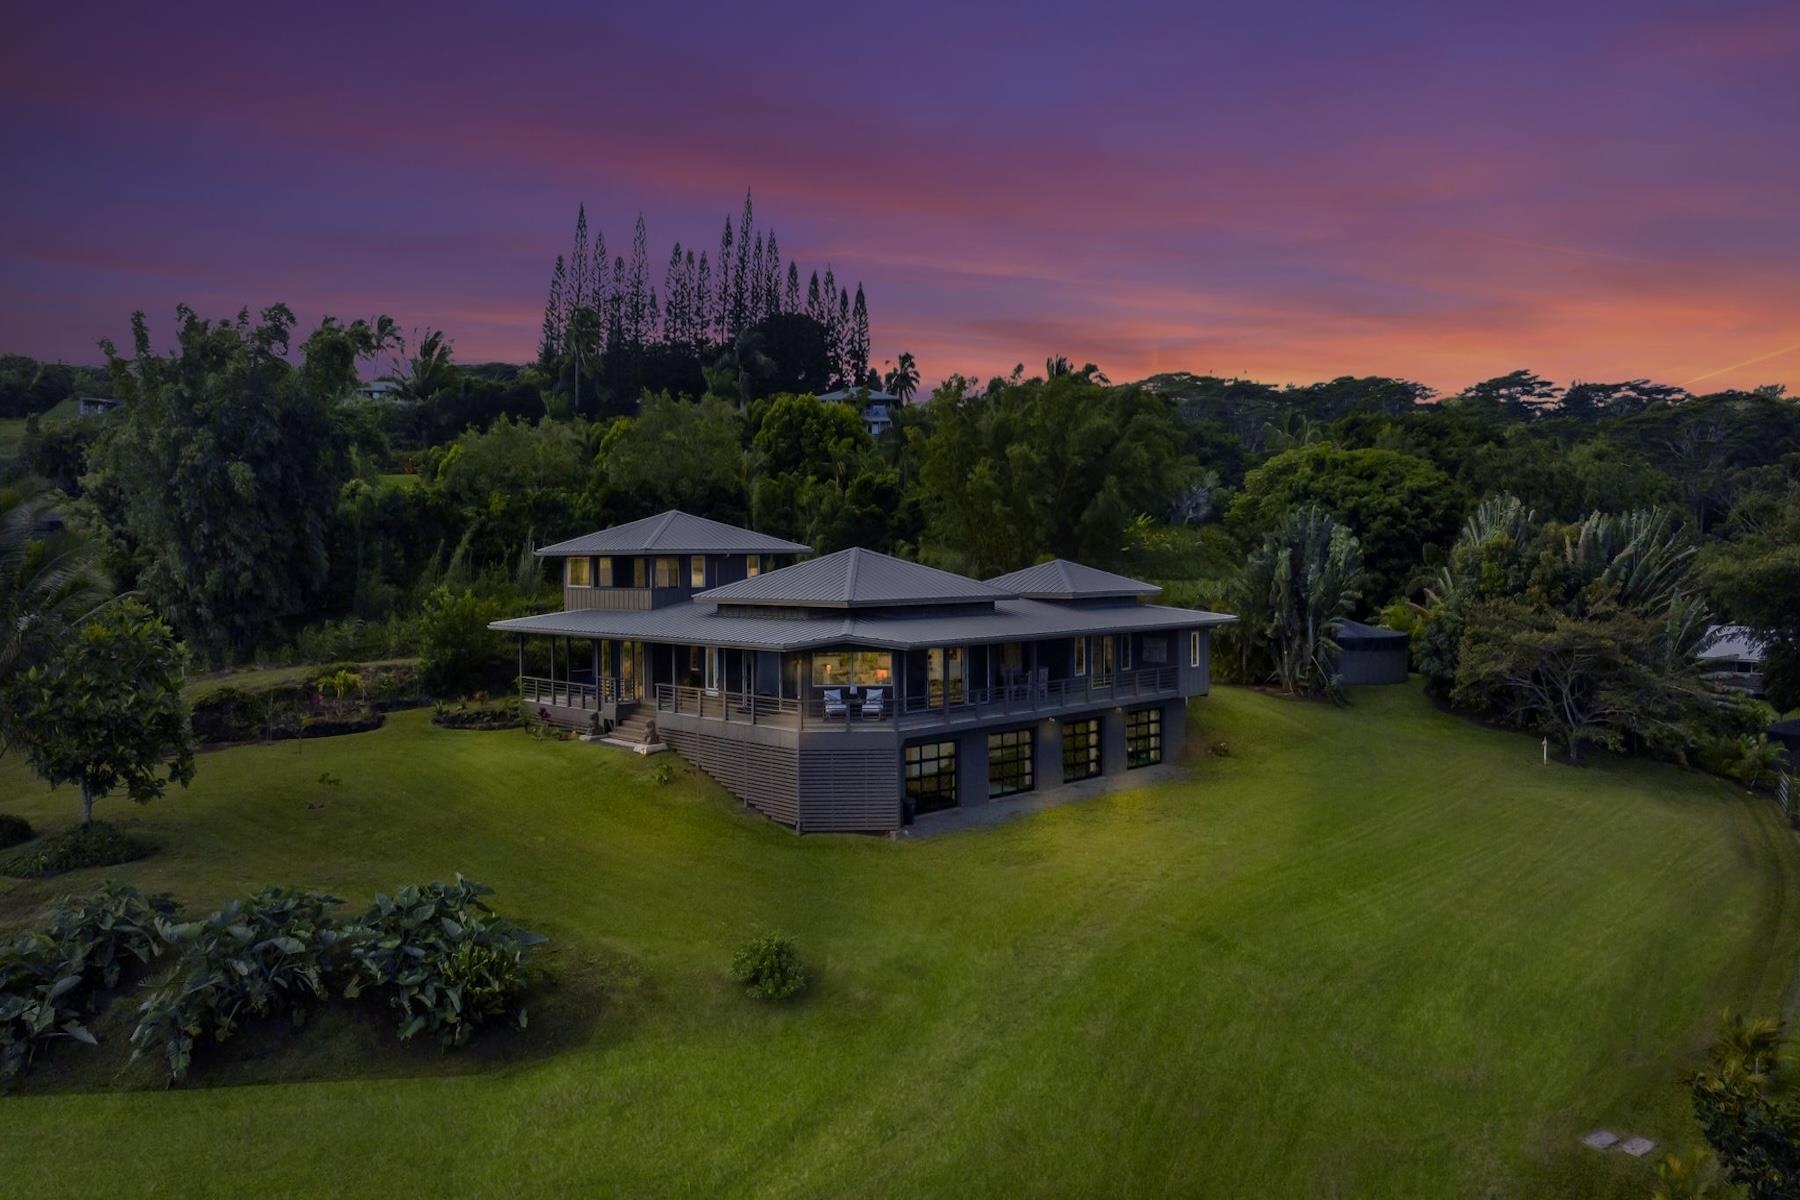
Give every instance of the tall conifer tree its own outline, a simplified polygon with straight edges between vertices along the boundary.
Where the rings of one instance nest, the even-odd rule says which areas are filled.
[[[696,347],[710,338],[713,322],[711,269],[707,254],[703,251],[698,262],[696,282],[695,342]]]
[[[731,274],[734,238],[730,216],[726,215],[720,240],[718,257],[715,264],[717,276],[717,297],[714,321],[715,340],[723,345],[731,339]]]
[[[859,281],[856,291],[846,338],[847,373],[853,381],[853,386],[860,386],[867,377],[870,352],[870,335],[868,314],[862,285]]]
[[[558,255],[553,270],[543,319],[538,360],[540,367],[552,372],[561,356],[566,322],[563,293],[566,273],[564,259]]]
[[[792,313],[801,312],[799,275],[796,262],[789,262],[787,268],[786,287],[783,308],[785,312]]]

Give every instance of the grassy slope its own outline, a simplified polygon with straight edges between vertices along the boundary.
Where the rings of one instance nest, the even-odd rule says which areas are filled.
[[[1676,1076],[1728,1004],[1770,1012],[1793,977],[1800,926],[1794,847],[1763,802],[1673,769],[1613,763],[1579,771],[1536,765],[1536,741],[1474,728],[1430,710],[1410,688],[1371,693],[1343,712],[1224,689],[1195,707],[1204,740],[1230,739],[1232,758],[1199,762],[1192,781],[1055,810],[988,831],[917,841],[793,837],[734,809],[700,779],[658,789],[644,762],[577,744],[432,729],[422,713],[399,714],[378,734],[209,755],[193,791],[142,811],[142,826],[167,849],[116,874],[206,905],[273,879],[326,886],[360,904],[379,886],[462,870],[497,886],[502,908],[556,939],[558,982],[525,1040],[490,1042],[475,1060],[393,1050],[371,1030],[329,1019],[268,1061],[203,1063],[201,1080],[247,1086],[43,1095],[55,1072],[0,1106],[0,1161],[48,1194],[306,1195],[328,1178],[341,1194],[811,1196],[1132,1194],[1642,1196],[1649,1166],[1573,1146],[1595,1124],[1667,1141],[1691,1136]],[[815,993],[792,1009],[757,1008],[721,978],[731,948],[765,926],[794,932],[819,971]],[[27,791],[16,764],[0,759],[0,799],[39,822],[73,803]],[[19,916],[69,885],[0,883],[0,916]],[[105,1071],[79,1067],[62,1084],[116,1089],[117,1012]],[[566,1047],[556,1055],[505,1058],[531,1045]]]
[[[0,459],[10,459],[19,453],[23,445],[28,418],[0,418]],[[67,397],[40,415],[46,426],[74,419],[77,414],[78,406],[74,397]]]

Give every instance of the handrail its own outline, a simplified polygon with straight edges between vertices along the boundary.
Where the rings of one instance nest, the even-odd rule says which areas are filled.
[[[989,687],[963,687],[949,698],[896,697],[886,687],[879,709],[866,705],[866,694],[853,696],[846,690],[841,704],[826,705],[822,692],[804,699],[664,683],[655,685],[651,697],[658,711],[737,723],[839,728],[927,721],[952,716],[1041,715],[1091,704],[1174,694],[1179,688],[1179,667],[1167,666],[1116,672],[1099,683],[1089,677],[1020,682]]]

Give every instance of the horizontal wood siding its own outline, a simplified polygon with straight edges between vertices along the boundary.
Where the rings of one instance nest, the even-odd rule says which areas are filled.
[[[900,826],[900,770],[896,747],[858,749],[842,748],[802,750],[799,756],[799,787],[802,829],[807,832],[888,832]]]
[[[800,825],[799,784],[799,753],[794,747],[755,744],[709,734],[664,728],[659,735],[679,753],[745,803],[774,820],[792,826]]]

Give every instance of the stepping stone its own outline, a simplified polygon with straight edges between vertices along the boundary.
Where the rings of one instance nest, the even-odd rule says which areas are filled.
[[[1604,1150],[1616,1144],[1619,1140],[1618,1135],[1603,1129],[1598,1129],[1588,1134],[1581,1139],[1584,1145],[1596,1150]]]
[[[1641,1136],[1635,1136],[1622,1143],[1620,1147],[1624,1152],[1634,1157],[1642,1158],[1656,1147],[1654,1142]]]

